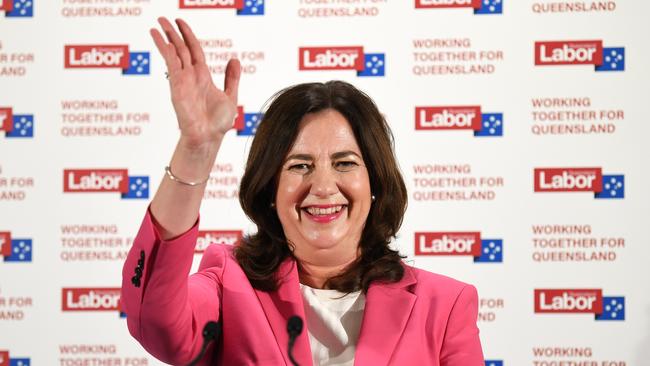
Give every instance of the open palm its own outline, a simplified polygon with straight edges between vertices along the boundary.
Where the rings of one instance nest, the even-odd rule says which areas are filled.
[[[170,85],[172,102],[176,113],[181,133],[181,137],[188,146],[199,148],[208,146],[226,133],[232,126],[236,116],[238,88],[241,67],[238,60],[231,59],[226,68],[223,91],[217,88],[213,82],[208,68],[205,62],[205,57],[199,42],[188,25],[183,20],[177,19],[176,23],[183,38],[178,34],[171,23],[165,18],[161,16],[158,20],[166,36],[167,42],[157,29],[151,29],[150,33],[167,66]]]

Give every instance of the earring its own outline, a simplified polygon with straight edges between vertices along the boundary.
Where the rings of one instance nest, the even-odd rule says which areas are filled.
[[[371,200],[374,202],[376,199],[375,195],[371,195]]]
[[[275,208],[275,204],[273,201],[270,205],[271,208]]]

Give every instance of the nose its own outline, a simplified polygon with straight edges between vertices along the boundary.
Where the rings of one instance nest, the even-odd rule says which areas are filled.
[[[311,185],[310,190],[310,194],[320,198],[326,198],[338,192],[339,191],[338,184],[338,178],[335,172],[329,167],[323,166],[321,165],[316,168],[309,177]]]

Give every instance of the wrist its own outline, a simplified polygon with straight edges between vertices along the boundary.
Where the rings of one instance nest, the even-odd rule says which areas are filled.
[[[202,145],[187,144],[181,139],[178,143],[175,151],[170,161],[169,166],[174,175],[181,180],[188,182],[202,182],[208,178],[215,162],[221,140]]]
[[[208,157],[212,155],[216,155],[220,145],[225,135],[225,133],[217,135],[215,138],[207,141],[188,137],[181,135],[178,141],[177,146],[177,150],[180,150],[189,156],[194,157],[198,159],[202,159],[204,157]]]

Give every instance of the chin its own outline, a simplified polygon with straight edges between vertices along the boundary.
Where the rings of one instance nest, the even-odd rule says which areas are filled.
[[[299,233],[293,237],[297,240],[293,240],[288,238],[290,242],[294,243],[296,249],[304,254],[309,252],[309,251],[334,249],[341,245],[345,245],[346,240],[346,236],[341,234],[334,235],[330,232],[322,232],[315,230],[310,230],[310,231]]]
[[[337,247],[339,245],[343,244],[343,237],[334,236],[328,235],[322,235],[316,234],[316,235],[306,238],[305,243],[311,247],[317,249],[329,249]]]

